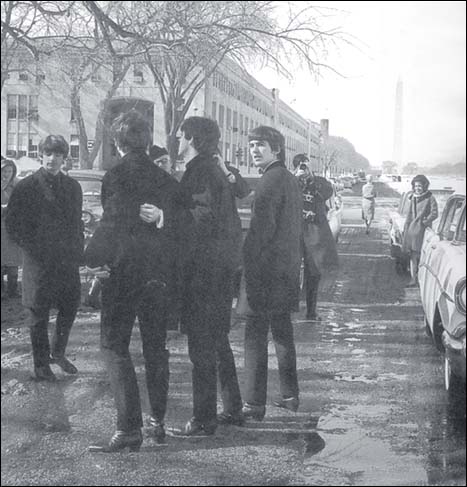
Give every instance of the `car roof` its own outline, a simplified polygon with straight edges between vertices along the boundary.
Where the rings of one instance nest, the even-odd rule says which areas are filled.
[[[102,180],[105,174],[105,171],[101,170],[81,169],[74,169],[68,171],[68,175],[76,179],[95,179]]]

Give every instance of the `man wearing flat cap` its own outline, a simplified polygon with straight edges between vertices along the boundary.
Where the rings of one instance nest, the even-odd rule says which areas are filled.
[[[299,296],[300,250],[302,198],[297,179],[285,168],[285,143],[283,135],[272,127],[258,126],[249,133],[249,147],[254,164],[263,172],[255,192],[250,228],[244,244],[243,253],[247,300],[251,310],[247,318],[245,333],[245,366],[246,380],[245,401],[243,412],[245,417],[262,420],[265,414],[267,390],[268,349],[267,340],[269,329],[271,330],[278,360],[281,397],[272,404],[294,411],[298,410],[299,394],[296,365],[296,354],[290,313],[296,308]]]

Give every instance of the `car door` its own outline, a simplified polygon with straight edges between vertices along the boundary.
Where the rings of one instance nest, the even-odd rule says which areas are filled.
[[[432,324],[433,322],[434,311],[440,295],[445,277],[444,275],[446,271],[443,267],[443,259],[448,246],[454,238],[465,198],[463,195],[455,195],[450,198],[446,204],[436,233],[430,228],[425,231],[425,236],[421,251],[419,274],[420,291],[423,305],[427,317]]]

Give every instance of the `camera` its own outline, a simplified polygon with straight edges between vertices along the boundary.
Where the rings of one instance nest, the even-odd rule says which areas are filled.
[[[299,169],[302,170],[307,170],[307,164],[303,163],[299,165]]]

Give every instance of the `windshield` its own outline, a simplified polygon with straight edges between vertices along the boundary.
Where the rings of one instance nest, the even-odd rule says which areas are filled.
[[[83,192],[83,196],[100,196],[101,192],[101,181],[95,180],[78,180],[78,181],[81,186]]]

